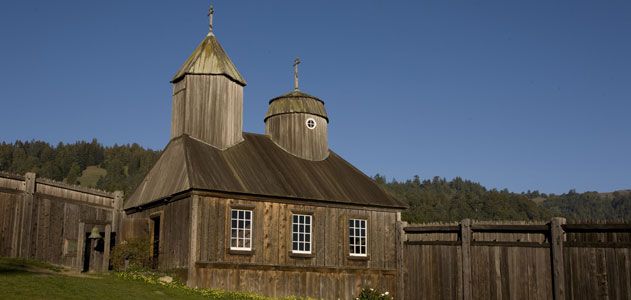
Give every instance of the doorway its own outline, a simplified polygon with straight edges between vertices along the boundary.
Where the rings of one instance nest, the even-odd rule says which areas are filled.
[[[160,243],[160,239],[161,219],[160,215],[150,217],[151,223],[151,227],[152,231],[151,238],[151,256],[152,260],[151,264],[154,269],[158,267],[159,257]]]

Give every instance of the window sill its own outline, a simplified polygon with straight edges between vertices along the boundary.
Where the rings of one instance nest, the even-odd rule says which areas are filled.
[[[366,261],[370,260],[370,257],[368,256],[354,256],[348,255],[347,258],[348,260],[361,261]]]
[[[309,258],[313,258],[316,256],[312,253],[308,253],[310,254],[304,253],[295,253],[291,251],[289,251],[289,257],[296,258],[308,259]]]
[[[228,254],[235,255],[253,255],[254,253],[254,249],[248,250],[244,250],[228,249]]]

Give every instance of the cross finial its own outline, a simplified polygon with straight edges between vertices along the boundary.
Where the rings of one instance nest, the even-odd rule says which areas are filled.
[[[212,33],[213,29],[213,19],[214,9],[212,4],[211,4],[208,12],[209,22],[209,32]]]
[[[294,90],[297,91],[299,90],[298,71],[298,64],[302,63],[301,62],[299,58],[295,58],[293,66],[294,66]]]

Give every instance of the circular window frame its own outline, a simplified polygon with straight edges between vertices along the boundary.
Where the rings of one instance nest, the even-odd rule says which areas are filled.
[[[305,125],[306,127],[311,130],[315,129],[317,127],[317,123],[315,119],[313,118],[308,118],[307,120],[306,118]],[[311,127],[310,122],[311,121],[313,125]]]

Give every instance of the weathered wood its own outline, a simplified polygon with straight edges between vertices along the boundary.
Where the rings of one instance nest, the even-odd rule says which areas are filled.
[[[472,237],[471,224],[472,223],[470,219],[464,219],[461,224],[461,230],[460,234],[461,238],[462,264],[462,283],[463,299],[466,300],[472,299],[472,290],[471,265],[471,241]]]
[[[562,229],[566,232],[570,233],[577,232],[631,232],[631,224],[563,224]]]
[[[510,224],[505,225],[491,224],[476,224],[471,226],[471,230],[474,232],[496,232],[519,233],[534,233],[538,232],[540,233],[544,233],[548,232],[549,228],[547,225],[532,225]]]
[[[565,222],[565,218],[553,218],[550,226],[551,248],[553,276],[553,290],[554,299],[565,299],[565,279],[563,250],[564,236],[562,226]]]
[[[199,256],[199,247],[198,242],[199,238],[198,234],[200,198],[198,196],[194,196],[191,198],[190,211],[190,234],[189,247],[188,269],[189,267],[188,274],[187,285],[194,287],[198,286],[196,275],[195,266]]]
[[[217,196],[228,197],[232,195],[267,201],[283,200],[287,202],[300,201],[309,205],[318,204],[324,205],[329,204],[346,205],[378,210],[390,209],[395,211],[407,207],[404,203],[394,198],[383,190],[369,177],[362,173],[332,151],[326,160],[315,162],[299,158],[282,150],[267,136],[248,133],[244,133],[245,140],[236,147],[232,147],[223,151],[185,135],[172,140],[140,186],[125,203],[125,210],[130,214],[154,203],[160,205],[166,202],[176,201],[175,197],[187,192],[214,192]]]
[[[459,232],[461,227],[457,226],[429,226],[425,227],[421,226],[408,226],[402,229],[408,234],[421,233],[434,233]]]
[[[185,76],[183,80],[176,84],[186,86],[181,88],[174,88],[173,102],[172,129],[171,137],[175,138],[184,134],[200,140],[219,149],[226,149],[242,141],[243,87],[223,75],[217,74],[213,75],[207,74],[190,74]]]
[[[109,268],[110,256],[111,237],[112,227],[110,224],[106,224],[108,225],[105,225],[104,248],[103,260],[102,267],[102,272],[107,272]]]
[[[83,257],[85,241],[85,223],[81,222],[79,222],[78,226],[77,245],[76,262],[75,269],[80,271],[83,267]]]

